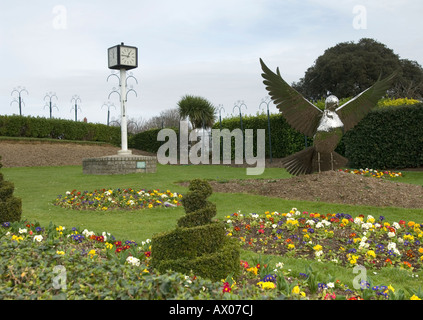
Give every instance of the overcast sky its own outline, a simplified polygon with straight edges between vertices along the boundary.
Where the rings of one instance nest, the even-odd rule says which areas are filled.
[[[49,117],[49,108],[45,99],[47,92],[54,92],[58,99],[53,98],[53,117],[74,120],[74,105],[70,102],[73,96],[78,94],[78,121],[86,117],[89,122],[106,123],[108,97],[114,87],[118,87],[118,79],[113,76],[106,80],[111,73],[107,66],[107,48],[122,43],[139,48],[139,68],[132,70],[138,84],[132,78],[128,81],[135,91],[128,94],[128,118],[148,119],[167,109],[174,108],[183,95],[189,94],[202,96],[217,106],[222,106],[222,117],[240,112],[233,107],[238,100],[244,101],[243,113],[254,114],[258,111],[261,100],[267,96],[261,77],[259,57],[273,70],[279,67],[284,79],[289,83],[299,80],[325,50],[341,42],[356,41],[365,37],[374,39],[386,45],[402,58],[416,61],[423,66],[423,2],[419,0],[360,0],[308,0],[304,1],[284,0],[143,0],[96,1],[83,0],[41,1],[16,0],[0,2],[0,59],[2,69],[0,79],[0,114],[19,114],[18,104],[12,101],[19,96],[11,91],[18,86],[25,87],[28,93],[22,92],[24,103],[22,115]],[[111,117],[120,118],[119,95],[112,94],[109,101],[117,107],[110,109]],[[270,112],[277,112],[272,103]]]

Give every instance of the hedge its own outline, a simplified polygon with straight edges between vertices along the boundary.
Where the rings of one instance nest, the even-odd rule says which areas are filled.
[[[4,115],[0,117],[0,136],[15,137],[44,138],[86,141],[96,141],[110,143],[114,145],[119,145],[121,132],[120,127],[113,127],[102,124],[97,124],[58,119],[50,119],[39,117],[27,117],[14,115],[10,116]]]
[[[358,125],[344,135],[343,140],[345,147],[345,155],[350,161],[349,166],[356,168],[393,169],[397,169],[415,167],[419,167],[423,165],[423,103],[418,104],[383,108],[374,110],[367,115]]]
[[[157,140],[157,136],[161,128],[152,129],[141,132],[129,137],[128,142],[128,147],[131,148],[145,151],[153,153],[156,153],[160,147],[164,142]],[[178,130],[174,129],[177,134]]]
[[[397,169],[423,166],[423,103],[416,103],[398,106],[397,101],[389,106],[386,102],[383,107],[375,108],[356,126],[345,134],[335,151],[349,159],[349,166],[356,168],[391,169]],[[305,145],[312,145],[313,139],[307,138],[289,126],[282,114],[270,114],[272,158],[282,158],[304,149]],[[268,122],[267,115],[243,116],[243,129],[253,129],[254,135],[254,150],[256,150],[256,137],[257,129],[265,129],[265,142],[266,158],[269,158],[270,152],[268,133]],[[157,140],[157,134],[162,129],[154,129],[135,135],[132,139],[132,147],[151,152],[156,152],[163,142]],[[240,121],[237,117],[222,120],[222,129],[234,130],[240,128]],[[235,159],[235,142],[232,138],[232,159]],[[220,129],[220,123],[215,123],[212,129]]]

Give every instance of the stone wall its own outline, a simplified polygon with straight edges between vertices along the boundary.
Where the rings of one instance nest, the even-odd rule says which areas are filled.
[[[117,155],[113,156],[108,156],[96,158],[89,158],[83,159],[83,174],[104,175],[120,174],[143,173],[156,173],[157,158],[149,156],[129,155],[122,156]]]

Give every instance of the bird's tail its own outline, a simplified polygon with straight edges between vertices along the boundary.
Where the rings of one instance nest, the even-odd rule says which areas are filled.
[[[314,172],[333,170],[335,170],[347,165],[348,160],[344,157],[335,152],[329,153],[318,153],[313,145],[292,155],[285,157],[281,161],[285,168],[289,173],[293,175],[310,174]]]

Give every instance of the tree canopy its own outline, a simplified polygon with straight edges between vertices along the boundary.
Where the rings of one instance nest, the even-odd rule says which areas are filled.
[[[415,61],[411,61],[406,59],[402,59],[385,45],[369,38],[363,38],[358,43],[350,42],[346,42],[340,43],[326,50],[323,55],[319,56],[313,65],[306,71],[305,76],[292,86],[310,100],[316,100],[324,98],[329,94],[333,94],[340,98],[351,97],[355,96],[368,88],[374,84],[381,75],[382,79],[397,70],[398,74],[391,90],[388,92],[390,97],[395,98],[412,98],[421,99],[423,94],[423,68]]]
[[[214,124],[215,118],[215,107],[206,99],[202,97],[189,95],[185,95],[178,103],[179,113],[181,118],[188,118],[194,128],[199,128],[206,127],[210,128]]]

